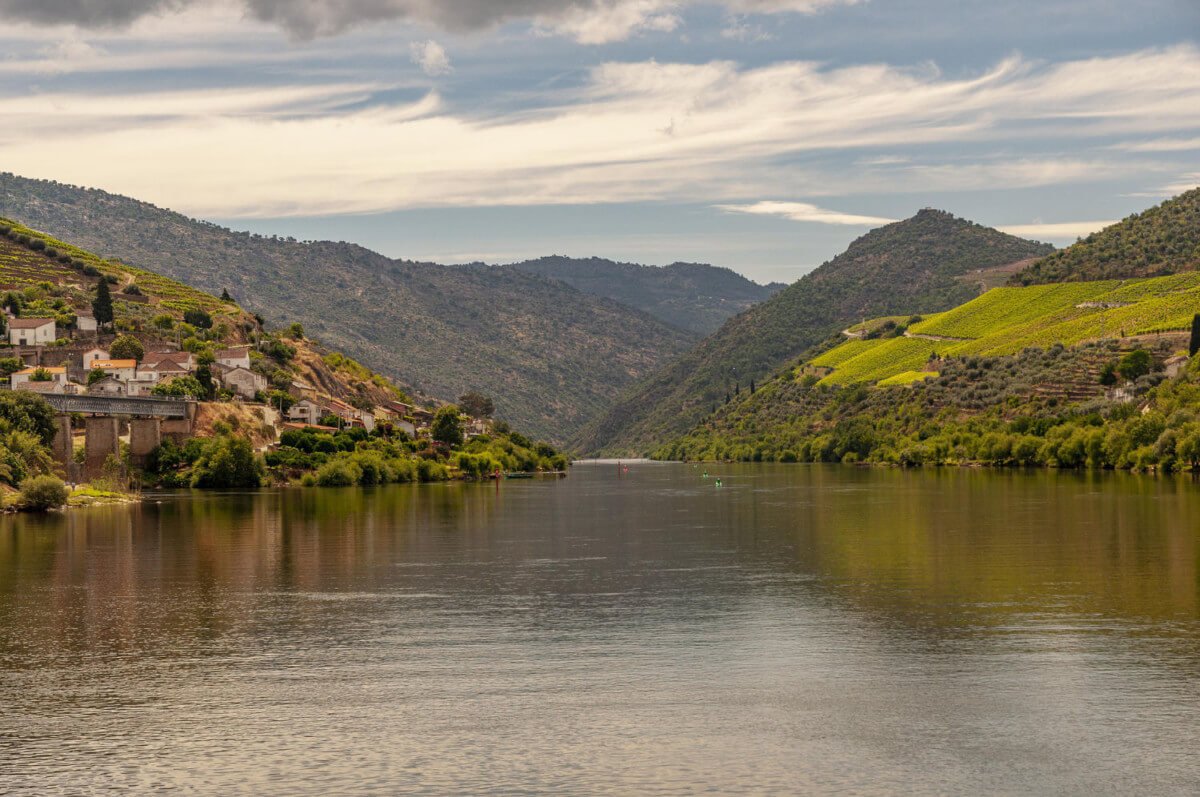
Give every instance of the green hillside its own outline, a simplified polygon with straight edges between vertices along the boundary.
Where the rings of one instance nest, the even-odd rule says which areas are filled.
[[[621,390],[682,353],[697,337],[610,299],[588,295],[566,284],[509,267],[468,266],[452,267],[396,260],[345,242],[306,242],[240,233],[106,192],[0,174],[0,212],[102,254],[172,278],[218,296],[226,288],[241,305],[274,323],[298,321],[314,336],[421,393],[450,401],[473,389],[494,397],[499,416],[538,437],[562,441],[604,410]]]
[[[77,311],[90,311],[98,281],[105,279],[111,283],[116,330],[150,334],[165,329],[164,315],[179,325],[188,311],[202,311],[212,318],[211,330],[203,332],[219,343],[241,342],[256,325],[255,319],[236,305],[164,276],[117,261],[108,260],[10,219],[0,218],[0,290],[19,291],[24,301],[23,316],[41,313],[58,318],[64,327],[72,324]]]
[[[1175,343],[1164,339],[1140,348],[1133,342],[1027,349],[1016,355],[995,357],[968,356],[944,361],[941,373],[907,387],[873,388],[860,384],[846,387],[819,384],[814,377],[773,379],[751,396],[744,392],[689,433],[653,452],[656,458],[713,461],[862,462],[908,466],[935,464],[1115,468],[1146,470],[1200,470],[1200,370],[1194,362],[1175,378],[1165,373],[1165,362],[1175,351]],[[1103,375],[1139,358],[1140,368],[1117,380],[1121,390],[1109,394]]]
[[[625,455],[643,452],[694,427],[727,394],[767,376],[830,335],[863,318],[891,314],[945,310],[971,298],[978,288],[968,277],[981,269],[989,269],[1048,253],[1053,247],[1019,239],[936,210],[923,210],[910,219],[876,229],[854,241],[846,251],[765,302],[733,318],[688,353],[627,391],[612,409],[591,424],[574,441],[580,451]]]
[[[1090,235],[1072,246],[1041,259],[1013,277],[1010,283],[1016,285],[1071,281],[1091,281],[1118,278],[1159,276],[1200,269],[1200,188],[1196,188]]]
[[[583,292],[608,298],[643,311],[673,326],[701,335],[707,335],[717,330],[727,319],[772,296],[785,287],[779,284],[759,285],[729,269],[700,264],[680,263],[659,267],[616,262],[600,258],[579,259],[554,256],[513,264],[516,269],[565,282]]]
[[[933,358],[1011,355],[1029,347],[1072,346],[1091,339],[1123,338],[1190,329],[1194,314],[1200,311],[1200,272],[1149,279],[1042,285],[1023,288],[998,288],[945,313],[908,325],[905,337],[849,341],[813,359],[808,365],[831,371],[821,379],[821,384],[847,384],[879,381],[927,368],[937,370]]]

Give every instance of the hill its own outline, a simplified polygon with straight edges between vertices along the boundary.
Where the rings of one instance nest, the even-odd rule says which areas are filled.
[[[20,316],[54,318],[61,329],[74,327],[80,314],[89,314],[100,280],[111,284],[114,332],[138,339],[146,351],[183,347],[195,352],[210,351],[248,343],[270,353],[254,369],[288,380],[298,379],[335,398],[364,406],[408,397],[397,385],[353,360],[301,336],[282,337],[264,332],[260,319],[238,306],[159,274],[102,257],[9,219],[0,218],[0,288],[6,304],[18,304]],[[73,341],[63,338],[50,347],[42,361],[55,361],[67,357]],[[113,332],[99,336],[100,344],[113,339]]]
[[[1092,234],[1069,247],[1039,260],[1011,278],[1010,284],[1025,285],[1040,283],[1159,276],[1200,269],[1200,187]]]
[[[908,466],[938,464],[1196,470],[1200,465],[1200,374],[1194,364],[1173,376],[1175,342],[1166,339],[1143,346],[1136,341],[1087,343],[1070,349],[1059,344],[999,357],[964,356],[943,361],[940,373],[908,387],[822,385],[815,376],[778,378],[724,406],[688,434],[654,452],[657,458],[713,461],[862,462]],[[1107,390],[1105,382],[1126,383]]]
[[[347,242],[304,242],[239,233],[112,193],[0,174],[0,212],[111,258],[117,258],[217,295],[226,289],[245,307],[273,323],[301,322],[312,335],[421,393],[452,400],[471,389],[494,397],[499,415],[536,436],[562,441],[607,407],[620,390],[679,355],[696,338],[640,311],[512,267],[446,266],[395,260]]]
[[[1157,278],[1040,285],[1022,288],[997,288],[948,312],[912,319],[902,325],[889,318],[891,337],[850,340],[816,357],[800,368],[801,375],[812,373],[821,377],[821,385],[847,385],[859,382],[902,382],[935,376],[939,360],[975,355],[992,356],[1013,355],[1027,348],[1044,348],[1056,345],[1073,346],[1088,341],[1117,338],[1128,339],[1190,330],[1194,314],[1200,311],[1200,271]]]
[[[625,455],[647,451],[693,427],[728,394],[764,378],[828,336],[861,319],[894,313],[931,312],[948,309],[970,298],[979,290],[969,275],[1050,252],[1052,247],[1010,236],[940,211],[925,209],[909,219],[873,230],[852,243],[845,251],[772,298],[730,319],[722,328],[679,359],[627,391],[612,409],[587,427],[574,441],[578,450]]]
[[[727,319],[772,296],[785,287],[780,284],[760,285],[727,268],[691,263],[676,263],[663,267],[622,263],[600,258],[581,259],[553,256],[513,264],[514,269],[562,281],[588,294],[605,297],[640,310],[678,328],[700,335],[707,335],[717,330]]]

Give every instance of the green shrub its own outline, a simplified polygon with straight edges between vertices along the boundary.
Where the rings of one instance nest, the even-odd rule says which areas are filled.
[[[193,469],[192,486],[202,488],[241,488],[261,486],[264,474],[264,465],[246,438],[222,435],[207,442],[199,459]]]
[[[41,475],[32,477],[22,482],[20,488],[21,501],[24,508],[35,511],[44,511],[65,505],[68,501],[69,493],[62,480],[52,475]]]
[[[334,459],[319,468],[315,476],[317,484],[322,487],[338,487],[358,485],[362,472],[358,465],[345,459]]]

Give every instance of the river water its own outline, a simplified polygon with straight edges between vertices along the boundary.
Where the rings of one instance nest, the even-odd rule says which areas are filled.
[[[613,465],[579,466],[567,480],[164,496],[147,505],[0,519],[0,794],[682,794],[708,793],[1185,794],[1200,785],[1200,483],[1108,474],[869,470],[837,466],[722,466],[720,489],[691,465],[636,464],[623,474]]]

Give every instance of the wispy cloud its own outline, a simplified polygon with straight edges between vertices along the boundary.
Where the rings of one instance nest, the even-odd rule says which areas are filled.
[[[1026,238],[1054,242],[1064,242],[1083,237],[1116,223],[1116,220],[1104,220],[1102,221],[1086,221],[1043,223],[1035,223],[1001,226],[997,228],[1003,232]]]
[[[760,215],[778,216],[794,221],[837,225],[874,226],[892,223],[895,219],[847,213],[822,208],[812,204],[796,202],[772,201],[762,201],[751,204],[722,204],[714,207],[727,212]]]
[[[914,70],[879,64],[833,68],[807,62],[785,62],[749,69],[724,61],[699,64],[643,62],[606,64],[591,70],[584,85],[568,94],[544,95],[537,106],[485,113],[446,106],[436,93],[398,104],[379,85],[347,84],[144,93],[54,93],[0,97],[0,154],[11,171],[118,190],[196,213],[227,216],[366,212],[415,207],[584,203],[705,198],[714,204],[751,206],[764,196],[824,196],[866,191],[976,190],[1092,181],[1148,164],[1056,155],[964,158],[906,163],[894,159],[896,149],[952,141],[957,145],[1002,141],[1007,150],[1024,137],[1040,145],[1060,139],[1079,151],[1092,136],[1124,133],[1169,138],[1200,129],[1200,52],[1189,46],[1046,66],[1012,57],[977,76],[951,78],[930,67]],[[849,172],[825,158],[837,152],[892,158]]]
[[[1161,138],[1144,141],[1130,142],[1125,142],[1112,146],[1113,149],[1129,152],[1140,152],[1147,153],[1170,152],[1200,151],[1200,136],[1190,138]]]

